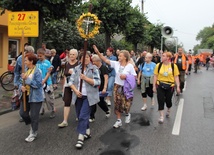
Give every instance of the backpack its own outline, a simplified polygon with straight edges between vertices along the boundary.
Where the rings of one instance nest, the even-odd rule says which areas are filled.
[[[175,64],[171,63],[172,73],[174,76],[174,65]],[[163,63],[161,61],[158,67],[158,74]]]

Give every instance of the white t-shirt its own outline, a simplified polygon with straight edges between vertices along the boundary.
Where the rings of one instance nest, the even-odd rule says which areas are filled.
[[[132,64],[128,63],[125,67],[120,65],[121,64],[117,61],[110,61],[111,67],[115,69],[116,75],[115,79],[115,83],[123,86],[124,84],[124,80],[121,80],[120,77],[121,74],[129,75],[130,74],[135,76],[137,75],[134,68]]]

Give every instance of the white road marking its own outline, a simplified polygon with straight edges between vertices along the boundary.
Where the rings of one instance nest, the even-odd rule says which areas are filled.
[[[179,135],[180,131],[181,123],[183,108],[184,100],[185,99],[181,98],[178,105],[176,116],[172,132],[173,135]]]

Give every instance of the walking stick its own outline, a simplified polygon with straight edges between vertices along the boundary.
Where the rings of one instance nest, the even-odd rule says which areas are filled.
[[[21,46],[22,54],[22,73],[25,73],[25,69],[24,58],[25,60],[24,55],[25,57],[24,52],[24,31],[22,30]],[[23,103],[24,111],[26,111],[26,92],[21,93],[23,94],[22,98],[23,96]],[[21,85],[25,86],[25,80],[23,80],[23,84]]]

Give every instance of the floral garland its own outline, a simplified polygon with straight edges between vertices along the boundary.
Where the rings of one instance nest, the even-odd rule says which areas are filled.
[[[92,14],[89,12],[85,14],[84,13],[81,15],[77,21],[77,28],[81,37],[85,39],[94,38],[95,35],[99,33],[100,24],[101,22],[95,14]],[[82,27],[82,25],[84,21],[84,19],[88,19],[86,18],[93,19],[90,21],[93,21],[94,25],[94,26],[93,30],[88,32],[88,33],[87,35],[85,31]]]

